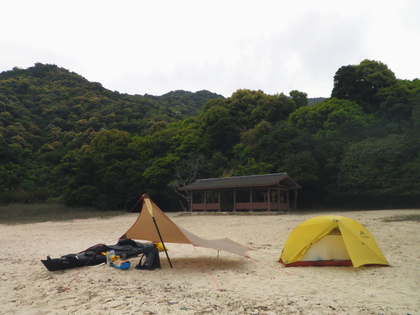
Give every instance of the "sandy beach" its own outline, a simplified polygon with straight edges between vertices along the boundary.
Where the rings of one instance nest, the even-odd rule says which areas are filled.
[[[113,218],[104,218],[16,225],[1,225],[0,314],[102,314],[343,314],[420,314],[420,223],[407,221],[397,222],[382,221],[397,215],[419,214],[420,210],[379,210],[369,211],[327,212],[352,218],[362,224],[371,232],[391,267],[361,267],[356,270],[352,267],[283,267],[278,261],[284,242],[291,231],[302,221],[324,213],[244,216],[222,215],[202,215],[180,216],[175,213],[168,214],[172,220],[182,227],[199,236],[210,239],[225,237],[256,250],[248,252],[250,259],[228,253],[205,248],[196,248],[190,245],[166,244],[173,267],[171,269],[164,253],[160,253],[162,269],[143,271],[133,269],[140,258],[131,258],[131,269],[121,270],[104,265],[51,272],[44,267],[40,260],[49,255],[54,258],[71,253],[76,253],[98,243],[115,244],[117,240],[135,221],[137,214],[128,214]]]

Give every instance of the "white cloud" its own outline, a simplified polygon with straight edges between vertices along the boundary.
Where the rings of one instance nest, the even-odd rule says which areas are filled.
[[[281,92],[287,93],[294,89],[306,92],[312,97],[330,95],[335,72],[343,65],[358,64],[364,59],[378,60],[387,64],[399,78],[415,79],[419,66],[419,42],[418,1],[403,0],[391,5],[382,2],[357,0],[346,3],[330,0],[289,2],[272,0],[250,1],[214,1],[206,3],[199,1],[116,1],[76,0],[71,2],[15,0],[3,5],[0,27],[8,30],[0,34],[0,71],[10,70],[15,66],[26,68],[37,62],[52,63],[78,73],[90,80],[102,83],[104,87],[124,93],[160,95],[176,89],[195,91],[205,89],[228,96],[240,88],[260,89],[269,94]]]

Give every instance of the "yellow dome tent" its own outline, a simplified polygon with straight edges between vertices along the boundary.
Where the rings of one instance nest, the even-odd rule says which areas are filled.
[[[311,218],[305,221],[300,224],[291,232],[284,245],[280,258],[280,262],[286,266],[347,266],[352,265],[356,268],[363,265],[389,265],[373,237],[368,230],[359,223],[354,220],[341,216],[328,215]]]

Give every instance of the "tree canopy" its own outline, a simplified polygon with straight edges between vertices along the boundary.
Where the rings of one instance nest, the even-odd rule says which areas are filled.
[[[228,98],[206,91],[195,92],[173,91],[161,96],[123,94],[105,89],[100,83],[88,81],[77,74],[56,66],[38,63],[27,69],[15,69],[0,73],[0,187],[0,203],[23,202],[60,202],[74,206],[86,206],[104,209],[126,209],[145,192],[173,210],[186,208],[186,197],[178,188],[199,178],[284,172],[289,174],[303,187],[299,204],[302,208],[321,206],[351,206],[355,200],[370,200],[369,206],[379,207],[383,205],[408,206],[420,197],[420,191],[416,180],[420,174],[420,80],[400,80],[384,63],[365,59],[358,65],[350,65],[339,68],[334,77],[334,86],[330,98],[308,99],[307,93],[296,90],[269,96],[261,90],[238,89]]]

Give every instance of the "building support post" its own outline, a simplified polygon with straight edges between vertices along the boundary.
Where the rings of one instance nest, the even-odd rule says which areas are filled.
[[[250,207],[249,212],[253,212],[253,204],[252,191],[253,191],[251,187],[250,189]]]
[[[190,209],[190,213],[194,212],[193,211],[193,191],[188,191],[189,196],[190,198],[189,203]]]

